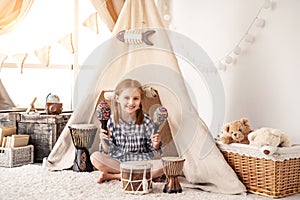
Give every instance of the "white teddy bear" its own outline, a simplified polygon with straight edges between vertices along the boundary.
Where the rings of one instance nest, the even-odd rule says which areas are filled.
[[[278,146],[279,147],[287,147],[292,146],[292,144],[288,137],[282,132],[279,130],[271,128],[261,128],[252,132],[248,135],[248,139],[251,145],[258,147],[263,154],[267,155],[271,155],[276,152]]]

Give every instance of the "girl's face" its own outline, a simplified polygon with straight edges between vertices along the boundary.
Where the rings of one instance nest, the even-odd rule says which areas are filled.
[[[138,110],[141,103],[141,95],[138,90],[139,89],[133,88],[129,88],[122,91],[118,97],[117,95],[117,101],[120,105],[122,111],[129,114],[133,114],[134,113]]]

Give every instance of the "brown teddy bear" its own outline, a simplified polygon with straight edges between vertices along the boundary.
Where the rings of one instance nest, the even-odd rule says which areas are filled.
[[[220,137],[220,141],[225,144],[236,143],[249,144],[248,135],[252,130],[251,129],[249,124],[249,120],[246,118],[242,118],[239,120],[233,121],[224,125],[222,133]]]

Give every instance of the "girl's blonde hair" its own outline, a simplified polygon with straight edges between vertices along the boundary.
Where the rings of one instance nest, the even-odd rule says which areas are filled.
[[[118,84],[115,89],[114,98],[113,98],[111,103],[112,105],[113,121],[115,124],[119,124],[119,119],[121,115],[120,113],[121,107],[120,109],[120,104],[117,102],[116,97],[120,95],[123,91],[129,88],[136,88],[138,92],[139,92],[141,96],[141,101],[144,97],[144,93],[142,87],[142,86],[137,80],[129,79],[125,79]],[[136,124],[140,124],[139,125],[143,123],[144,115],[144,113],[142,109],[142,103],[141,103],[138,110],[136,112]]]

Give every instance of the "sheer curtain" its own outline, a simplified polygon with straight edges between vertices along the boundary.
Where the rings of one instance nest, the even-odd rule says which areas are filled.
[[[12,30],[18,23],[20,21],[25,17],[29,10],[33,1],[34,0],[1,0],[0,3],[0,35],[8,32]],[[0,78],[0,110],[5,109],[11,109],[15,106],[13,102],[9,96]]]
[[[25,17],[29,10],[33,2],[33,0],[1,0],[0,3],[0,34],[3,34],[10,31]]]

